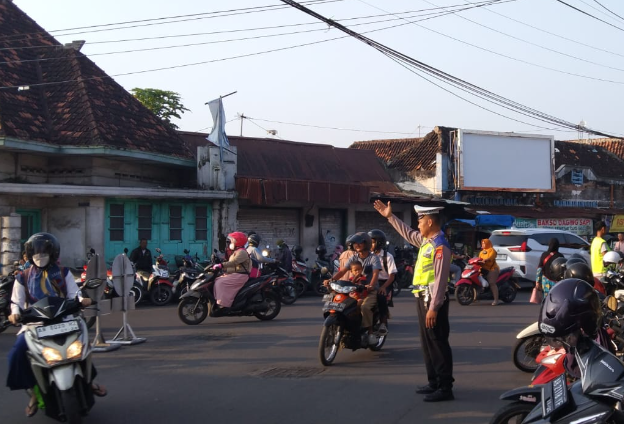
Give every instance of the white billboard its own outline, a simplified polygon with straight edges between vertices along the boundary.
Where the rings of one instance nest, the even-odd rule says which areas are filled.
[[[512,133],[489,132],[459,129],[457,143],[460,176],[459,182],[460,190],[527,192],[555,192],[554,159],[554,140],[553,136],[535,135],[527,135]]]

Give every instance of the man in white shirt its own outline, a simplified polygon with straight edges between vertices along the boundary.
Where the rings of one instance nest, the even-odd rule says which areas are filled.
[[[388,307],[392,305],[392,287],[398,270],[395,263],[393,255],[386,251],[387,245],[387,239],[385,233],[375,228],[368,233],[372,240],[372,251],[379,257],[382,264],[382,270],[380,270],[378,281],[380,286],[377,300],[381,323],[378,332],[381,334],[388,334],[387,323],[389,315],[389,311]]]

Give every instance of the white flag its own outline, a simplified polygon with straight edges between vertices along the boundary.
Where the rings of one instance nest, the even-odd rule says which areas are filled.
[[[229,143],[225,131],[225,124],[226,120],[222,100],[222,98],[218,98],[208,103],[213,120],[213,129],[207,139],[220,147],[220,161],[223,162],[223,147],[229,147]]]

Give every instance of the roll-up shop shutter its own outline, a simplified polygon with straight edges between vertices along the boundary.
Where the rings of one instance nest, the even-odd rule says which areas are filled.
[[[345,211],[337,209],[319,209],[319,228],[320,234],[319,241],[326,246],[328,254],[331,254],[334,250],[336,245],[345,245],[346,236],[345,233]]]
[[[277,240],[283,239],[290,248],[295,245],[300,244],[300,214],[299,209],[257,208],[239,208],[237,219],[238,223],[237,230],[246,234],[253,230],[262,237],[261,246],[269,245],[271,249],[275,249]]]
[[[356,232],[360,231],[367,232],[373,229],[378,229],[383,231],[386,235],[387,239],[390,243],[389,253],[394,253],[394,247],[408,244],[388,222],[388,220],[375,211],[367,212],[369,211],[356,211],[355,217],[356,225]],[[399,211],[394,214],[400,219],[402,219],[403,214]]]

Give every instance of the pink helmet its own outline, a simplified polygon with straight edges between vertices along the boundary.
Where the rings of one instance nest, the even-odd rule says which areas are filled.
[[[227,238],[232,242],[234,243],[236,248],[243,247],[247,242],[247,237],[244,233],[240,232],[234,232],[229,234],[228,234]]]
[[[336,245],[335,248],[335,253],[338,254],[342,254],[344,250],[344,247],[341,245]]]

